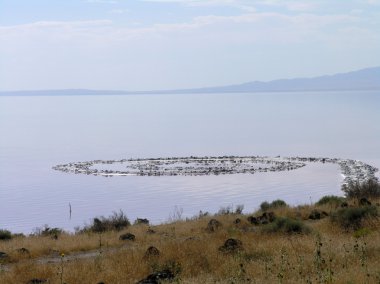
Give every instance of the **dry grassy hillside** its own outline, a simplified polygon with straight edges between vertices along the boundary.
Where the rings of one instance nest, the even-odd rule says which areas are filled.
[[[213,216],[202,214],[190,220],[174,220],[170,223],[153,226],[146,225],[146,220],[140,220],[139,224],[130,225],[125,215],[121,212],[107,218],[96,218],[92,225],[75,234],[70,234],[54,229],[47,228],[35,236],[9,236],[6,231],[0,231],[0,262],[0,283],[93,283],[167,283],[164,281],[175,283],[380,283],[380,238],[379,199],[373,198],[364,199],[360,198],[345,199],[334,197],[327,197],[316,204],[290,207],[280,201],[262,204],[260,211],[249,214],[242,214],[241,209],[233,210],[225,208]]]

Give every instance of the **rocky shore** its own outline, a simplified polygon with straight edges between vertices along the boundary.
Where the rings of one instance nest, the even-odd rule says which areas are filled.
[[[195,176],[204,175],[237,174],[247,173],[252,174],[259,172],[274,172],[294,170],[305,166],[311,163],[330,163],[339,165],[344,179],[343,183],[346,184],[354,182],[364,182],[368,180],[379,180],[375,175],[378,169],[361,161],[349,159],[304,157],[280,157],[244,156],[192,157],[178,157],[156,158],[134,159],[108,160],[97,160],[82,162],[77,162],[53,166],[54,170],[70,173],[105,176],[107,177],[114,176],[166,176],[191,175]],[[113,166],[117,165],[120,169],[115,170],[109,169],[102,169],[98,167],[107,167],[107,165]]]

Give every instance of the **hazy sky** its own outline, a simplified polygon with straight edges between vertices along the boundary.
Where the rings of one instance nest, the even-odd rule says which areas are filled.
[[[0,90],[51,89],[76,88],[142,90],[198,87],[233,84],[256,80],[267,80],[338,73],[380,65],[380,0],[338,0],[306,1],[261,0],[0,0]]]

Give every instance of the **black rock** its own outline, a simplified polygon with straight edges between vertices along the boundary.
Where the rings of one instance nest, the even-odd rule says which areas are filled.
[[[258,219],[257,218],[253,216],[249,216],[247,219],[249,223],[250,222],[252,224],[258,225],[259,223]]]
[[[48,283],[48,280],[46,279],[42,279],[34,278],[30,280],[26,283],[29,284],[35,284]]]
[[[266,221],[270,223],[274,221],[275,220],[275,216],[274,212],[264,212],[262,216],[261,215],[261,219]]]
[[[155,234],[156,232],[156,231],[150,228],[146,231],[148,234]]]
[[[223,246],[219,247],[219,250],[223,252],[230,253],[236,252],[242,250],[243,250],[242,242],[240,240],[236,239],[227,239],[224,244]]]
[[[359,202],[360,206],[367,206],[371,205],[371,202],[366,198],[364,197],[360,199]]]
[[[210,232],[214,232],[219,229],[222,225],[219,221],[215,219],[211,219],[208,224],[207,226],[207,230]]]
[[[143,224],[149,225],[149,220],[145,218],[137,218],[135,222],[136,225]]]
[[[161,280],[169,280],[174,279],[175,276],[173,272],[168,269],[164,269],[166,270],[158,271],[149,275],[144,279],[140,280],[142,281],[137,282],[137,284],[157,284],[161,283]]]
[[[251,216],[250,216],[246,219],[252,224],[258,225],[263,224],[267,224],[272,222],[275,220],[275,216],[274,212],[264,212],[262,215],[257,217]]]
[[[127,234],[123,234],[119,236],[119,240],[128,240],[135,241],[135,235],[130,233],[125,233]]]
[[[21,248],[20,248],[16,250],[19,254],[30,255],[30,251],[27,249],[23,247]]]
[[[160,255],[160,251],[155,247],[154,246],[150,246],[145,253],[144,257],[147,258],[158,256]]]
[[[324,211],[320,211],[320,210],[315,209],[313,210],[312,210],[308,218],[308,219],[315,220],[319,220],[329,215],[328,214],[328,213]]]

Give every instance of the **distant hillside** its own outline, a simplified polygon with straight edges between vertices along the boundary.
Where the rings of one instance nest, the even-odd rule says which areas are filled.
[[[23,91],[18,91],[0,92],[0,96],[25,96],[42,95],[46,96],[55,95],[117,95],[140,94],[178,94],[201,93],[240,93],[263,92],[284,92],[307,91],[343,91],[366,90],[380,90],[380,67],[374,67],[346,73],[341,73],[333,75],[307,78],[283,79],[265,82],[257,81],[234,85],[190,89],[168,90],[138,91],[123,91],[101,90],[72,89],[62,90]]]
[[[271,92],[294,91],[338,91],[361,90],[380,90],[380,67],[374,67],[346,73],[342,73],[328,76],[323,76],[311,78],[282,79],[266,82],[256,81],[235,85],[216,87],[194,89],[163,91],[159,92],[168,93],[211,93],[252,92]]]

